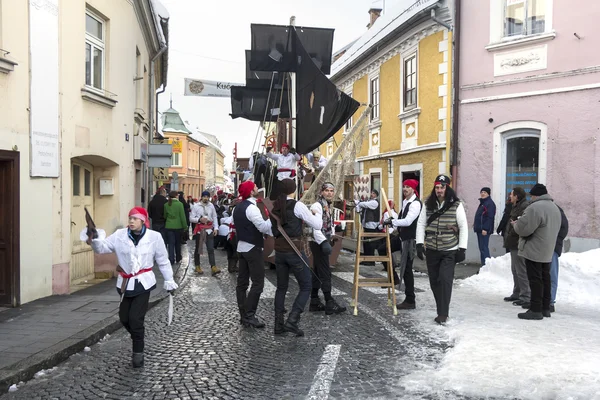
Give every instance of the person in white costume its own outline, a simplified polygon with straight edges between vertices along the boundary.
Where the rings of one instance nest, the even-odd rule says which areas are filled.
[[[81,234],[81,239],[87,241],[95,252],[99,254],[115,253],[118,261],[118,268],[117,291],[121,296],[119,315],[120,321],[130,334],[133,344],[132,364],[134,368],[144,367],[144,338],[145,334],[144,321],[148,306],[151,291],[156,287],[156,278],[152,270],[154,263],[157,264],[164,278],[164,290],[171,292],[179,287],[174,281],[172,267],[169,261],[167,251],[160,233],[149,229],[149,220],[145,208],[135,207],[129,212],[129,220],[127,228],[119,229],[109,236],[102,230],[98,229],[98,238],[90,240],[85,229]]]

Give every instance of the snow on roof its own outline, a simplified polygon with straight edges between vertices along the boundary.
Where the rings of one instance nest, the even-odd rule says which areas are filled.
[[[167,46],[167,41],[161,25],[161,20],[167,20],[170,18],[170,14],[163,4],[158,0],[150,0],[151,8],[154,16],[154,20],[161,48]]]
[[[378,18],[372,27],[347,50],[332,66],[331,77],[335,78],[337,74],[350,65],[362,55],[375,46],[383,39],[392,32],[420,12],[429,8],[437,4],[440,0],[400,0],[393,6],[389,7],[385,14]]]
[[[203,135],[199,132],[193,132],[190,136],[192,139],[204,145],[209,146],[210,146],[210,144]]]

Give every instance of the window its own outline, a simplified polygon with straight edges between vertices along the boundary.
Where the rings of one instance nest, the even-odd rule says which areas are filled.
[[[532,35],[539,33],[544,33],[546,29],[546,5],[546,0],[505,0],[504,13],[504,36],[507,37]]]
[[[539,180],[539,135],[538,131],[532,130],[519,130],[516,134],[525,136],[508,137],[506,141],[506,169],[505,173],[506,183],[506,193],[508,194],[514,187],[519,186],[526,190],[526,194]]]
[[[84,170],[84,195],[86,196],[90,196],[91,194],[91,173],[89,170],[85,169]]]
[[[381,191],[381,178],[380,174],[376,173],[378,174],[371,174],[371,191],[376,190],[379,192]]]
[[[172,153],[172,166],[177,167],[181,167],[181,153],[174,153],[176,152]]]
[[[404,97],[404,110],[408,109],[415,108],[417,104],[417,63],[416,54],[404,59],[404,77],[403,81],[404,85],[404,89],[403,93]]]
[[[85,69],[86,73],[85,80],[86,85],[99,89],[103,89],[104,73],[104,66],[105,36],[104,21],[87,10],[86,15],[85,53]]]
[[[371,111],[370,119],[371,121],[379,119],[379,77],[375,77],[370,80],[370,103],[373,107]]]
[[[80,166],[78,165],[73,165],[72,176],[72,184],[73,196],[79,196],[80,194]]]

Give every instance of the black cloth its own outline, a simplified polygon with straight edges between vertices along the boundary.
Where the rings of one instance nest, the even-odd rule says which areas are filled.
[[[431,250],[427,249],[425,254],[430,284],[436,303],[438,316],[449,316],[449,307],[451,298],[455,267],[455,260],[456,250],[445,251]]]
[[[157,193],[148,204],[148,214],[153,224],[156,223],[160,224],[161,222],[164,227],[165,222],[164,213],[164,204],[168,202],[167,198]]]
[[[239,118],[244,118],[251,121],[270,121],[274,122],[281,118],[290,118],[290,108],[291,92],[288,85],[283,89],[256,88],[241,86],[231,86],[231,111],[230,115],[232,119]],[[279,113],[276,112],[279,108]]]
[[[133,344],[133,353],[140,353],[144,351],[144,344],[145,330],[144,323],[145,317],[148,307],[150,293],[149,291],[133,297],[124,297],[119,308],[119,318],[122,324],[131,336]]]
[[[325,74],[329,74],[331,69],[333,38],[334,30],[325,28],[297,27],[293,28],[289,26],[279,25],[251,24],[251,51],[249,69],[253,71],[270,71],[293,72],[297,70],[296,58],[298,54],[293,34],[294,32],[301,41],[312,59],[320,66],[320,70]]]
[[[145,235],[146,231],[146,227],[144,226],[142,226],[141,232],[137,233],[128,229],[128,236],[135,246],[137,246],[142,237]]]
[[[296,40],[298,60],[298,66],[296,76],[296,148],[299,153],[306,154],[319,146],[336,133],[352,116],[360,106],[358,102],[338,89],[313,62],[302,41]]]
[[[263,235],[246,216],[246,209],[253,203],[248,200],[244,200],[234,208],[233,217],[234,223],[238,240],[247,242],[264,249],[264,242]]]
[[[313,265],[312,286],[313,294],[320,289],[321,289],[327,299],[331,297],[332,284],[331,281],[330,256],[323,253],[321,245],[315,242],[310,242],[310,250],[313,255]]]
[[[368,241],[371,239],[375,239],[373,238],[364,238],[363,247],[363,254],[366,256],[373,256],[374,254],[375,249],[379,246],[380,241],[379,240],[375,241]],[[379,230],[378,229],[364,228],[364,232],[379,232]]]
[[[181,247],[181,236],[182,238],[181,230],[177,229],[166,229],[167,237],[168,256],[171,264],[173,264],[182,260]]]
[[[156,284],[151,287],[147,289],[145,289],[141,282],[135,278],[131,278],[131,279],[135,279],[134,289],[125,291],[124,297],[134,297],[144,293],[149,292],[155,289],[156,288]],[[121,289],[120,287],[116,287],[117,292],[120,296],[122,293]]]
[[[415,304],[416,300],[414,281],[413,266],[413,259],[409,257],[407,260],[406,267],[403,276],[405,287],[405,303]]]
[[[236,290],[236,295],[239,309],[244,310],[247,318],[250,318],[255,315],[264,286],[265,273],[262,248],[256,246],[249,251],[244,253],[238,253],[239,261],[238,265],[239,267]],[[247,293],[250,278],[252,281],[252,285],[249,292]]]
[[[399,233],[401,241],[402,240],[416,239],[416,232],[418,220],[418,216],[411,224],[410,226],[406,227],[399,228]],[[401,219],[405,219],[408,214],[412,202],[408,202],[404,208],[402,212]],[[419,202],[420,206],[420,211],[422,208],[422,204],[420,200],[416,199],[414,201]]]
[[[296,200],[291,199],[287,199],[285,212],[286,216],[285,221],[282,225],[283,230],[285,231],[290,238],[297,238],[301,237],[302,233],[302,220],[295,215],[294,210],[296,204]],[[281,237],[282,235],[279,231],[277,221],[273,218],[271,218],[272,226],[272,232],[274,237],[277,238]],[[237,230],[237,223],[236,228]]]
[[[305,308],[310,296],[312,286],[311,281],[311,272],[308,267],[296,253],[284,253],[276,251],[275,261],[276,265],[277,287],[275,298],[275,314],[283,314],[285,307],[285,298],[289,284],[289,274],[293,273],[298,283],[299,291],[294,301],[292,308],[292,312],[302,313]],[[308,263],[308,259],[303,255],[305,262]]]
[[[564,240],[568,234],[569,224],[568,220],[562,208],[558,206],[561,214],[561,226],[557,238],[555,247],[554,252],[560,257],[562,253]]]
[[[525,259],[529,284],[531,292],[530,303],[531,304],[530,309],[534,312],[542,312],[542,310],[550,310],[551,294],[551,286],[550,267],[551,263],[543,263]]]
[[[504,209],[502,218],[496,230],[496,233],[502,236],[504,236],[510,217],[510,214],[513,206],[511,202],[507,202]]]
[[[254,71],[250,69],[251,61],[251,50],[245,50],[246,60],[246,87],[251,88],[270,88],[272,83],[274,89],[281,89],[283,81],[285,74],[274,71]]]

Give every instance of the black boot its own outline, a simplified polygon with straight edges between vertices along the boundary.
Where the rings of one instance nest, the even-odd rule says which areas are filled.
[[[246,316],[246,312],[244,307],[239,307],[240,319],[240,324],[244,324],[244,323]]]
[[[228,259],[228,271],[229,273],[233,273],[238,272],[237,261],[236,259]]]
[[[542,320],[544,317],[542,313],[543,312],[535,312],[531,310],[526,311],[528,312],[523,313],[519,313],[518,316],[519,319],[534,320]]]
[[[295,334],[297,336],[304,336],[304,332],[298,327],[298,324],[300,320],[300,313],[294,310],[290,312],[290,314],[287,320],[284,325],[284,329],[286,332],[290,332]]]
[[[330,299],[326,303],[325,309],[326,315],[338,314],[346,311],[346,307],[341,307],[343,306],[338,305],[334,299]]]
[[[250,312],[247,312],[243,323],[245,327],[264,328],[265,324],[257,319],[255,315],[254,311]]]
[[[548,308],[548,310],[542,310],[542,313],[543,317],[550,318],[551,316],[551,312]]]
[[[285,332],[284,325],[284,314],[282,313],[278,313],[275,315],[274,334],[277,335],[282,334]]]
[[[325,306],[320,300],[318,297],[316,298],[312,298],[310,303],[309,310],[311,312],[316,312],[325,311],[326,307]]]
[[[139,368],[144,366],[144,354],[142,353],[133,353],[132,358],[132,364],[133,368]]]

